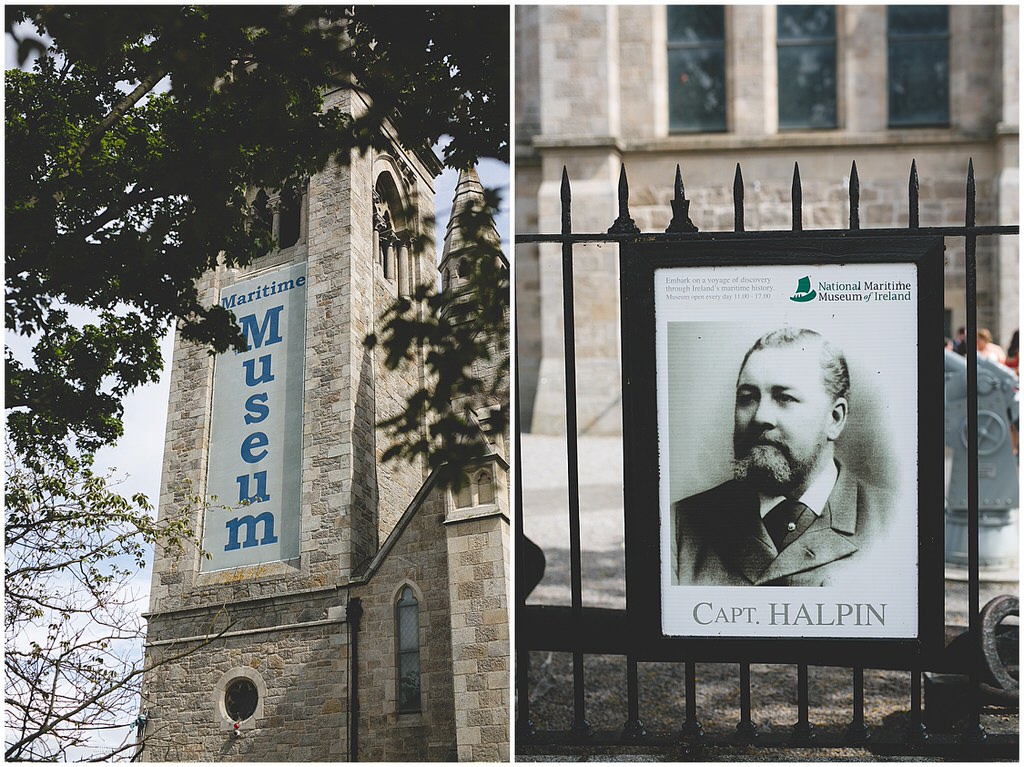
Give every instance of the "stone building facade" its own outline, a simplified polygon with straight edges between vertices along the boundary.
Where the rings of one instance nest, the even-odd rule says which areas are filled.
[[[703,231],[729,231],[733,225],[732,185],[737,162],[742,168],[746,230],[790,229],[793,164],[798,164],[803,188],[803,229],[842,228],[849,224],[849,181],[854,160],[859,174],[862,228],[906,226],[911,160],[916,160],[920,181],[920,225],[963,225],[966,171],[972,159],[977,181],[978,224],[1018,224],[1019,46],[1017,6],[952,5],[941,11],[932,49],[916,59],[935,68],[946,114],[914,124],[897,118],[905,98],[895,91],[898,39],[888,6],[832,5],[830,28],[805,35],[815,55],[832,55],[831,68],[815,64],[811,79],[828,77],[832,118],[795,127],[785,118],[796,77],[782,67],[792,11],[763,5],[721,6],[718,35],[697,25],[673,27],[671,6],[547,6],[516,8],[516,232],[559,232],[559,187],[563,165],[572,183],[573,231],[589,233],[605,232],[617,216],[617,178],[623,162],[628,172],[630,213],[642,231],[664,231],[670,219],[674,170],[680,164],[693,222]],[[564,431],[564,385],[560,261],[559,246],[518,246],[516,297],[523,427],[538,432]],[[577,392],[581,433],[617,433],[621,427],[616,248],[577,245],[575,263]],[[1004,346],[1018,326],[1019,267],[1017,237],[981,238],[977,247],[979,320]],[[721,69],[696,67],[699,76],[720,74],[721,86],[707,93],[720,101],[716,127],[686,126],[686,106],[671,103],[680,79],[692,75],[673,64],[674,51],[699,51],[704,42],[707,56],[720,55]],[[963,241],[947,240],[944,298],[947,336],[965,323]]]
[[[434,214],[433,182],[441,167],[431,151],[408,151],[396,135],[386,135],[388,148],[353,154],[310,178],[303,198],[289,207],[271,192],[266,207],[282,247],[241,270],[218,268],[199,287],[210,304],[237,298],[236,313],[249,341],[251,359],[231,351],[219,356],[175,339],[160,506],[161,515],[184,514],[210,544],[172,553],[156,551],[151,591],[142,707],[141,758],[150,761],[505,761],[509,757],[508,481],[504,439],[488,440],[488,456],[470,472],[474,490],[468,502],[437,486],[425,463],[381,462],[389,441],[376,425],[397,411],[426,375],[421,359],[393,371],[384,366],[383,351],[364,344],[386,306],[421,282],[436,282],[438,266],[432,238],[418,229]],[[278,401],[275,386],[292,387],[280,435],[268,426],[247,436],[225,457],[214,448],[219,413],[232,399],[216,366],[230,367],[241,359],[248,384],[268,387],[239,405],[235,420],[261,429]],[[235,477],[234,460],[245,473],[285,451],[280,440],[298,445],[286,462],[292,485],[255,473]],[[264,302],[287,283],[293,303],[283,310],[259,304],[246,327],[241,295]],[[225,462],[239,496],[208,501],[218,466]],[[366,108],[359,95],[339,89],[327,101],[355,113]],[[226,518],[227,544],[214,537]],[[284,539],[294,532],[296,547],[289,555]],[[272,355],[290,353],[286,369]]]

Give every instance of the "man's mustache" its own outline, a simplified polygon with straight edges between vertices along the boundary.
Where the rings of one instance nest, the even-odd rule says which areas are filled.
[[[761,433],[753,436],[741,436],[736,439],[734,445],[736,457],[740,458],[748,456],[755,447],[768,447],[775,448],[787,458],[791,456],[790,450],[787,444],[770,438]]]

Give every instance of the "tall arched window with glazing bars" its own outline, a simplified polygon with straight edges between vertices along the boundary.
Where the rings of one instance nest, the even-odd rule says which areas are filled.
[[[401,590],[399,599],[396,604],[396,632],[398,684],[397,695],[399,713],[416,712],[421,710],[419,614],[419,604],[411,587],[406,585]]]

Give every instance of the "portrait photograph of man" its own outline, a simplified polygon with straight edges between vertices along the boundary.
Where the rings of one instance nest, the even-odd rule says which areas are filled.
[[[850,376],[844,354],[815,330],[787,327],[762,335],[743,357],[735,388],[732,479],[676,503],[674,511],[675,583],[722,585],[829,586],[835,573],[867,546],[890,502],[882,488],[872,488],[835,460],[836,443],[846,427],[850,406]]]
[[[738,636],[907,636],[916,628],[917,560],[917,321],[912,295],[913,265],[685,267],[657,270],[655,278],[663,628],[666,634]]]

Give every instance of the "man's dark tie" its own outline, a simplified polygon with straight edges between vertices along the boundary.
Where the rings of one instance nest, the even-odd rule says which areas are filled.
[[[763,519],[763,523],[778,551],[782,550],[784,540],[787,534],[796,530],[797,520],[809,507],[797,500],[785,499],[770,510]]]

